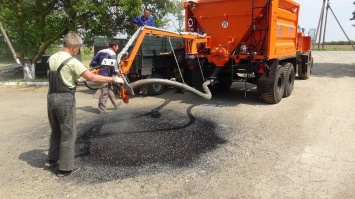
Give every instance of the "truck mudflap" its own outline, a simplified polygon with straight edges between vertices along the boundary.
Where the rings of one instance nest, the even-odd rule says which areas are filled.
[[[263,74],[258,80],[256,86],[257,84],[257,91],[260,93],[267,93],[272,91],[273,89],[275,77],[279,63],[279,60],[274,60],[269,68],[270,68],[270,71],[266,73]]]
[[[300,58],[298,64],[298,78],[304,80],[309,79],[310,76],[313,63],[313,59],[311,55],[311,51],[308,52],[304,53],[303,52],[300,56]]]

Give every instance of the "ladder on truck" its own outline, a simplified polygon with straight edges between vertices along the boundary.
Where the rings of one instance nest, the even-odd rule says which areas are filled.
[[[260,55],[264,55],[265,60],[266,59],[267,51],[267,45],[265,45],[267,40],[268,31],[269,9],[272,0],[266,0],[266,3],[263,5],[257,4],[256,1],[262,2],[261,1],[263,0],[252,0],[252,14],[251,29],[250,40],[251,52],[254,53],[254,52]],[[237,69],[237,73],[245,73],[244,82],[245,82],[244,89],[244,97],[246,97],[247,83],[247,79],[249,78],[249,74],[253,71],[251,71],[250,63],[254,61],[251,60],[253,59],[253,55],[249,58],[249,62],[247,66],[246,67]],[[263,27],[259,26],[263,23]],[[233,66],[232,68],[232,75],[233,73]],[[260,50],[258,47],[261,46]]]
[[[269,17],[269,8],[272,0],[266,0],[266,3],[263,5],[257,4],[256,1],[262,1],[260,0],[252,0],[252,13],[251,34],[251,45],[252,45],[254,49],[252,49],[253,51],[258,50],[257,53],[266,56],[267,54],[267,46],[265,45],[267,40],[268,31],[269,31],[268,25]],[[261,24],[264,23],[264,27],[260,27],[260,23]],[[261,44],[261,49],[257,49],[259,45],[260,46]]]

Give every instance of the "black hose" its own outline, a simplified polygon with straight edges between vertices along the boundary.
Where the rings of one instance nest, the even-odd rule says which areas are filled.
[[[212,95],[208,87],[208,86],[210,83],[210,81],[209,80],[205,82],[202,84],[202,88],[205,93],[202,92],[185,84],[178,82],[165,79],[149,78],[147,79],[139,80],[134,82],[129,85],[134,89],[138,88],[144,85],[155,84],[161,84],[185,90],[203,98],[208,100],[212,98]]]

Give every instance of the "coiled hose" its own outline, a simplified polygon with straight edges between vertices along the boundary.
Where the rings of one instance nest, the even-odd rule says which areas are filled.
[[[185,84],[175,81],[165,79],[150,78],[146,79],[140,80],[134,82],[129,85],[134,89],[138,88],[144,85],[157,84],[161,84],[177,88],[190,92],[207,100],[211,99],[212,95],[208,87],[208,86],[210,83],[210,81],[208,80],[202,84],[202,88],[205,93],[202,92]]]

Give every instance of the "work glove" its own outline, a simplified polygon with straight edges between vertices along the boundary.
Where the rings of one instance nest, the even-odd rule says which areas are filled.
[[[122,84],[120,85],[124,84],[124,82],[122,78],[115,76],[117,77],[113,77],[114,82],[118,84]]]

